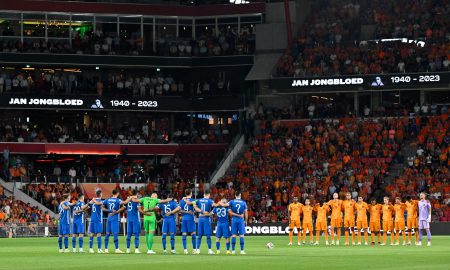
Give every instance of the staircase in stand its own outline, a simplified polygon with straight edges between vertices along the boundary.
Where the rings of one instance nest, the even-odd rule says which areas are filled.
[[[15,186],[15,183],[9,182],[7,182],[0,178],[0,185],[2,185],[9,193],[13,195],[16,200],[19,200],[29,204],[33,207],[38,207],[39,210],[44,211],[42,212],[48,211],[49,215],[54,218],[56,215],[55,213],[46,207],[42,204],[32,198]]]

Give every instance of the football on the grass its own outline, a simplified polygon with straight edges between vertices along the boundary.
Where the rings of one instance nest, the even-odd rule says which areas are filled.
[[[271,242],[270,242],[266,244],[266,247],[269,249],[273,249],[274,248],[274,244]]]

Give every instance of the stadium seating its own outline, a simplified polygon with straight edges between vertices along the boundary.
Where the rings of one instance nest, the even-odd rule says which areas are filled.
[[[299,120],[284,122],[277,120],[261,120],[260,129],[255,138],[250,140],[249,148],[228,173],[210,188],[213,199],[217,200],[223,197],[232,198],[235,190],[243,190],[243,199],[248,201],[250,218],[255,222],[286,221],[287,215],[286,208],[292,196],[297,196],[302,200],[308,197],[314,200],[328,200],[333,192],[338,192],[342,196],[347,192],[351,192],[354,198],[358,193],[367,199],[374,197],[379,199],[385,195],[396,197],[417,196],[418,191],[427,192],[434,208],[433,220],[447,221],[450,217],[448,205],[450,198],[448,145],[450,141],[448,132],[449,121],[446,113],[436,116],[419,116],[415,117],[358,119],[352,117],[330,120]],[[200,184],[199,192],[203,191],[208,178],[208,172],[215,167],[219,152],[192,151],[189,145],[177,152],[163,178],[172,180],[160,180],[151,183],[140,192],[173,192],[178,200],[186,187],[193,187],[195,176]],[[53,209],[57,206],[58,199],[64,192],[76,196],[82,189],[62,184],[32,184],[27,186],[27,193]],[[413,165],[405,167],[400,176],[390,182],[386,181],[392,161],[408,162],[410,157],[401,157],[397,155],[404,145],[405,140],[423,150],[413,157]],[[122,197],[128,196],[132,190],[122,190]]]
[[[52,220],[50,216],[46,213],[44,213],[36,207],[32,207],[24,202],[19,200],[17,200],[12,197],[6,197],[2,196],[0,199],[0,223],[9,223],[13,222],[18,223],[26,223],[31,222],[46,223],[51,224]]]
[[[38,184],[31,184],[27,185],[24,191],[31,197],[41,203],[48,208],[57,214],[58,207],[61,200],[63,194],[70,194],[73,198],[77,198],[78,194],[82,192],[78,187],[74,188],[69,184],[59,184],[61,183],[53,184],[45,184],[42,183]]]
[[[402,174],[392,183],[385,188],[386,192],[392,197],[403,196],[409,195],[414,196],[418,191],[427,193],[434,209],[433,220],[447,220],[448,216],[448,212],[450,185],[448,182],[450,175],[449,166],[450,168],[450,160],[448,157],[450,138],[448,131],[450,123],[448,118],[448,114],[440,114],[442,115],[425,118],[415,118],[417,126],[421,127],[414,144],[417,144],[418,149],[416,153],[408,158],[408,167],[404,168]]]
[[[366,199],[373,197],[379,198],[386,194],[392,197],[408,195],[405,191],[394,188],[395,184],[384,183],[393,159],[400,159],[397,155],[405,139],[422,142],[421,136],[425,136],[425,141],[431,138],[429,147],[440,146],[447,149],[439,153],[448,152],[448,142],[441,143],[449,138],[445,133],[449,125],[446,114],[435,117],[418,117],[409,122],[409,117],[359,121],[353,118],[326,121],[298,122],[288,127],[283,127],[280,121],[261,121],[261,131],[250,143],[250,147],[236,165],[213,189],[213,197],[217,199],[223,196],[231,198],[235,189],[242,190],[244,199],[248,201],[251,217],[258,221],[279,221],[286,220],[286,207],[291,197],[295,195],[303,200],[308,197],[317,200],[328,200],[333,192],[338,192],[342,198],[346,192],[351,192],[354,199],[357,194],[363,195]],[[429,167],[427,175],[432,175],[438,181],[428,181],[419,188],[415,177],[403,184],[404,189],[410,191],[409,195],[417,196],[417,190],[426,191],[436,208],[442,208],[433,219],[447,219],[446,205],[449,197],[448,170],[448,157],[440,156],[443,165],[434,169],[432,174]],[[418,134],[413,132],[416,124],[422,128]],[[412,170],[407,168],[405,174]],[[433,134],[432,138],[425,134]]]
[[[181,72],[173,71],[176,74],[170,74],[170,70],[165,73],[153,69],[131,70],[103,70],[97,73],[87,69],[74,69],[74,71],[70,71],[53,70],[49,68],[32,68],[28,70],[19,68],[10,68],[0,70],[0,76],[2,80],[0,87],[0,94],[40,94],[45,95],[49,94],[66,95],[80,94],[101,96],[118,97],[149,97],[153,98],[165,96],[176,97],[226,95],[230,95],[229,80],[225,80],[218,77],[210,77],[204,78],[200,73],[198,77],[188,77]]]
[[[278,61],[274,75],[280,77],[322,76],[341,75],[393,73],[435,71],[450,71],[450,61],[447,47],[449,40],[448,32],[449,26],[445,19],[450,15],[448,7],[443,9],[441,1],[355,1],[343,1],[318,1],[313,5],[309,16],[304,23],[297,38],[283,56]],[[374,40],[361,40],[359,30],[361,25],[371,25],[375,26]],[[403,38],[426,42],[423,47],[401,42],[377,42],[375,38],[380,39]]]
[[[215,56],[245,54],[252,54],[254,51],[254,35],[248,34],[239,37],[231,29],[223,28],[217,36],[209,35],[203,35],[195,39],[171,38],[160,37],[157,41],[157,48],[156,52],[144,51],[139,33],[134,33],[130,36],[110,36],[100,32],[93,32],[91,31],[85,32],[82,37],[78,32],[74,32],[74,36],[71,43],[63,41],[47,41],[38,39],[23,42],[6,39],[0,40],[0,50],[4,53],[44,53],[67,54],[119,55],[150,55],[180,57],[196,57]],[[10,36],[14,36],[16,33],[6,33]]]
[[[122,144],[162,144],[173,143],[196,144],[221,143],[227,143],[231,142],[232,136],[230,128],[228,125],[216,126],[202,125],[202,123],[197,123],[191,133],[186,129],[176,129],[173,134],[169,134],[164,124],[159,125],[149,133],[148,128],[144,132],[144,123],[141,131],[133,125],[125,124],[115,129],[110,128],[103,125],[92,124],[90,127],[86,127],[81,131],[78,125],[72,122],[52,123],[41,121],[20,124],[13,120],[9,119],[0,124],[0,142],[24,142],[47,143],[81,143]],[[156,119],[162,122],[164,118]]]

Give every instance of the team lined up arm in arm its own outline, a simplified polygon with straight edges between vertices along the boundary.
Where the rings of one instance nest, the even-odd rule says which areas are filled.
[[[86,211],[90,208],[88,204],[84,204],[81,208],[81,209],[74,212],[77,214],[78,214]]]

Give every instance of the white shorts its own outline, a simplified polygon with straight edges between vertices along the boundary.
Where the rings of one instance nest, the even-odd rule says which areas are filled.
[[[419,223],[419,229],[429,229],[429,223],[425,220],[420,220]]]

